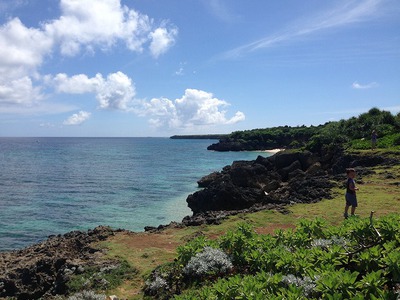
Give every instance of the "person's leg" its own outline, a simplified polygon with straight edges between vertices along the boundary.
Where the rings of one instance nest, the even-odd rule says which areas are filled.
[[[346,203],[344,213],[344,217],[347,218],[348,216],[348,212],[350,205]]]
[[[351,213],[351,215],[354,215],[355,213],[355,211],[358,205],[357,199],[355,196],[353,200],[352,198]]]
[[[355,214],[356,206],[352,206],[351,209],[351,215],[354,215]]]

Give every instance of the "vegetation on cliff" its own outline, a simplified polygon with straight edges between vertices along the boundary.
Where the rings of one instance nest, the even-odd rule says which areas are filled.
[[[258,150],[265,149],[290,148],[301,148],[312,151],[322,151],[327,148],[340,144],[346,148],[357,149],[371,149],[371,134],[374,129],[377,133],[378,137],[377,148],[400,147],[400,113],[394,115],[387,111],[372,108],[367,112],[343,121],[329,122],[323,125],[315,126],[300,126],[296,127],[284,126],[233,132],[226,138],[220,139],[219,143],[214,144],[208,147],[209,150],[226,151]]]
[[[353,218],[349,219],[340,226],[330,226],[322,219],[302,220],[295,230],[276,231],[274,235],[260,235],[248,224],[240,224],[236,230],[232,230],[216,240],[210,240],[200,237],[178,248],[178,255],[174,263],[166,265],[154,271],[147,283],[146,293],[157,299],[167,299],[176,294],[174,298],[179,300],[210,299],[395,299],[399,296],[398,285],[400,281],[400,217],[397,213],[377,220]]]
[[[267,210],[231,216],[217,224],[185,227],[180,224],[171,225],[160,231],[136,233],[125,231],[96,230],[83,234],[73,233],[50,239],[46,243],[33,246],[21,251],[2,253],[0,259],[0,297],[8,296],[12,299],[38,299],[47,290],[46,299],[70,299],[104,299],[104,295],[118,295],[119,299],[161,299],[168,297],[196,299],[198,292],[211,296],[219,290],[225,291],[227,296],[220,295],[215,299],[230,299],[229,291],[242,295],[258,295],[266,283],[264,293],[270,293],[268,286],[278,291],[294,283],[289,289],[295,294],[303,291],[297,284],[313,286],[317,283],[292,272],[264,271],[256,272],[254,268],[238,267],[237,261],[243,261],[240,257],[233,259],[231,248],[242,244],[245,250],[255,245],[266,248],[259,241],[274,241],[278,243],[277,236],[282,236],[282,243],[296,230],[303,230],[304,224],[316,224],[320,226],[326,240],[332,239],[332,233],[361,227],[368,231],[370,210],[375,210],[373,225],[384,235],[385,222],[397,221],[393,243],[398,243],[399,237],[398,219],[400,198],[400,165],[371,166],[358,174],[357,181],[359,188],[358,195],[360,207],[356,211],[361,217],[343,222],[343,186],[335,185],[332,189],[332,198],[315,203],[290,205],[284,214],[276,210]],[[371,255],[370,251],[379,250],[379,269],[368,267],[377,281],[382,286],[372,285],[374,289],[367,298],[365,290],[360,290],[361,280],[365,283],[367,271],[346,268],[335,270],[335,278],[341,275],[357,276],[353,284],[349,285],[349,292],[356,295],[353,299],[373,299],[382,294],[389,299],[395,299],[399,286],[391,276],[388,267],[382,264],[389,255],[382,243],[354,255]],[[358,159],[363,160],[364,154],[399,158],[400,151],[391,150],[367,151],[358,152]],[[187,278],[197,266],[202,267],[197,277],[191,280]],[[330,299],[345,299],[347,294],[335,295],[344,291],[335,290]],[[292,255],[299,255],[304,251],[318,251],[302,246],[306,249],[292,249]],[[175,264],[183,258],[182,253],[193,253],[185,256],[186,264]],[[160,285],[168,288],[162,293],[154,293]],[[237,239],[244,233],[249,232],[251,239]],[[324,257],[338,252],[318,249],[324,252]],[[346,247],[357,247],[350,238]],[[287,268],[291,268],[293,257],[288,257]],[[149,295],[145,296],[142,290],[146,280],[148,284],[145,289]],[[269,262],[256,257],[263,267]],[[179,291],[169,285],[176,281]],[[315,269],[310,268],[310,274],[316,274]],[[212,276],[208,274],[217,271],[218,275]],[[91,288],[95,293],[84,292]],[[328,291],[323,296],[329,300]],[[393,252],[398,253],[400,249],[394,248]],[[384,216],[395,213],[388,219]],[[345,252],[339,252],[343,259]],[[399,266],[399,260],[395,257],[395,261]],[[280,244],[287,253],[288,249]],[[281,295],[274,299],[282,299]],[[269,278],[269,283],[263,280]]]
[[[263,195],[271,197],[280,183],[276,200],[289,199],[285,210],[265,210],[252,213],[240,213],[218,220],[210,225],[189,226],[173,224],[151,232],[135,233],[123,230],[100,228],[84,233],[75,232],[51,238],[45,242],[20,251],[0,254],[0,296],[15,299],[104,299],[105,295],[117,294],[122,299],[288,299],[397,299],[400,294],[400,249],[399,188],[400,168],[398,163],[400,155],[399,117],[374,109],[352,120],[329,123],[318,127],[284,128],[277,136],[289,136],[285,142],[287,147],[299,147],[315,151],[286,151],[270,159],[260,157],[255,162],[237,162],[215,177],[225,183],[229,177],[244,186],[270,182],[262,188]],[[357,179],[360,217],[343,220],[343,168],[351,163],[359,171]],[[301,178],[309,176],[321,177],[330,184],[320,189],[330,194],[318,197],[318,202],[307,204],[292,200],[305,187]],[[370,132],[373,128],[378,131],[378,149],[371,151]],[[333,151],[339,142],[350,150],[345,153]],[[283,180],[274,182],[266,177],[271,172]],[[376,212],[372,219],[368,218],[372,210]],[[290,135],[297,133],[298,141]]]

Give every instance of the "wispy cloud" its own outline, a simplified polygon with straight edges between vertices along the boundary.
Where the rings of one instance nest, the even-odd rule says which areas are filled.
[[[373,82],[366,84],[361,84],[356,81],[352,84],[352,88],[357,89],[368,89],[378,87],[378,83],[374,82]]]
[[[218,19],[224,22],[230,23],[238,19],[239,17],[240,16],[234,14],[223,0],[208,0],[204,2],[211,13],[213,15]]]
[[[321,31],[345,26],[351,24],[365,21],[377,16],[377,12],[383,1],[381,0],[367,0],[363,1],[345,1],[342,5],[313,17],[307,19],[311,21],[298,21],[297,23],[283,31],[269,35],[256,41],[238,47],[224,53],[221,57],[227,59],[237,58],[258,50],[273,47],[296,38],[306,37]]]

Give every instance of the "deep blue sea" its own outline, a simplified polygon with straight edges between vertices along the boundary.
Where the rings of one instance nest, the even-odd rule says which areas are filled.
[[[197,180],[214,171],[218,171],[235,160],[253,160],[259,155],[268,156],[265,152],[216,152],[205,149],[216,140],[177,140],[166,138],[0,138],[0,251],[19,249],[45,239],[50,235],[61,234],[74,230],[86,230],[101,225],[108,225],[114,228],[121,228],[137,231],[143,231],[145,226],[156,226],[180,220],[191,212],[186,203],[187,196],[197,190]]]

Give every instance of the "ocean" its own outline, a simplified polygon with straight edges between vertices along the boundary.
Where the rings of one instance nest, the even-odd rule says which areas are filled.
[[[156,226],[180,220],[191,212],[186,203],[187,196],[197,190],[197,180],[214,171],[219,171],[236,160],[254,160],[258,155],[269,156],[267,152],[216,152],[205,149],[216,140],[180,140],[165,138],[0,138],[0,251],[19,249],[45,239],[50,235],[62,234],[74,230],[85,230],[104,225],[136,231],[143,231],[145,226]]]

